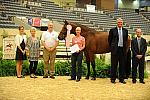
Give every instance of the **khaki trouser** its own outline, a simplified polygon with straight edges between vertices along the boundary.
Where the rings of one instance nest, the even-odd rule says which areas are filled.
[[[50,75],[54,75],[55,71],[55,63],[56,53],[56,49],[53,51],[48,51],[48,50],[44,48],[43,52],[44,66],[44,75],[48,76],[48,69],[50,74]],[[50,62],[50,67],[48,67],[49,65]]]

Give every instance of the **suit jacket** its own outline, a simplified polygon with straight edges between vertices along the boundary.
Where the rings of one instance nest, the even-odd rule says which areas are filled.
[[[139,51],[137,38],[136,38],[131,41],[131,48],[133,57],[135,57],[137,55],[145,55],[147,48],[147,43],[145,39],[141,37],[140,46],[140,51]]]
[[[118,44],[119,38],[118,31],[117,27],[110,29],[108,39],[109,45],[111,52],[111,54],[116,55],[117,55]],[[128,30],[124,28],[122,28],[123,40],[123,49],[124,55],[126,52],[127,43],[128,37]]]

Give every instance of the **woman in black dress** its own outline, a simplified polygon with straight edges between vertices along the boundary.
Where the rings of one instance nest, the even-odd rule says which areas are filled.
[[[23,60],[26,60],[27,59],[25,49],[25,45],[27,38],[26,40],[26,35],[24,33],[24,27],[23,26],[19,26],[19,34],[17,34],[15,38],[16,50],[16,59],[15,57],[16,61],[16,66],[17,74],[17,78],[23,78],[25,77],[21,75],[22,69]]]

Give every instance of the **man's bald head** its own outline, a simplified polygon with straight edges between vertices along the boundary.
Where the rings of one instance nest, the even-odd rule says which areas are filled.
[[[142,34],[142,32],[141,28],[137,28],[136,31],[137,38],[138,36],[140,38]]]
[[[53,23],[52,22],[48,22],[48,31],[51,32],[53,31]]]

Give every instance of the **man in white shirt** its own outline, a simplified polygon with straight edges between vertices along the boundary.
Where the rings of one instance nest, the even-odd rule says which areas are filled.
[[[44,65],[45,63],[44,68],[44,74],[43,78],[48,78],[48,69],[51,69],[49,70],[50,76],[50,78],[54,79],[55,77],[54,78],[55,65],[56,51],[56,47],[57,47],[59,42],[58,37],[58,33],[56,33],[53,29],[53,23],[49,22],[48,25],[48,30],[44,32],[43,33],[41,38],[43,46],[44,46],[43,53]],[[49,64],[50,61],[50,68],[48,68]]]

